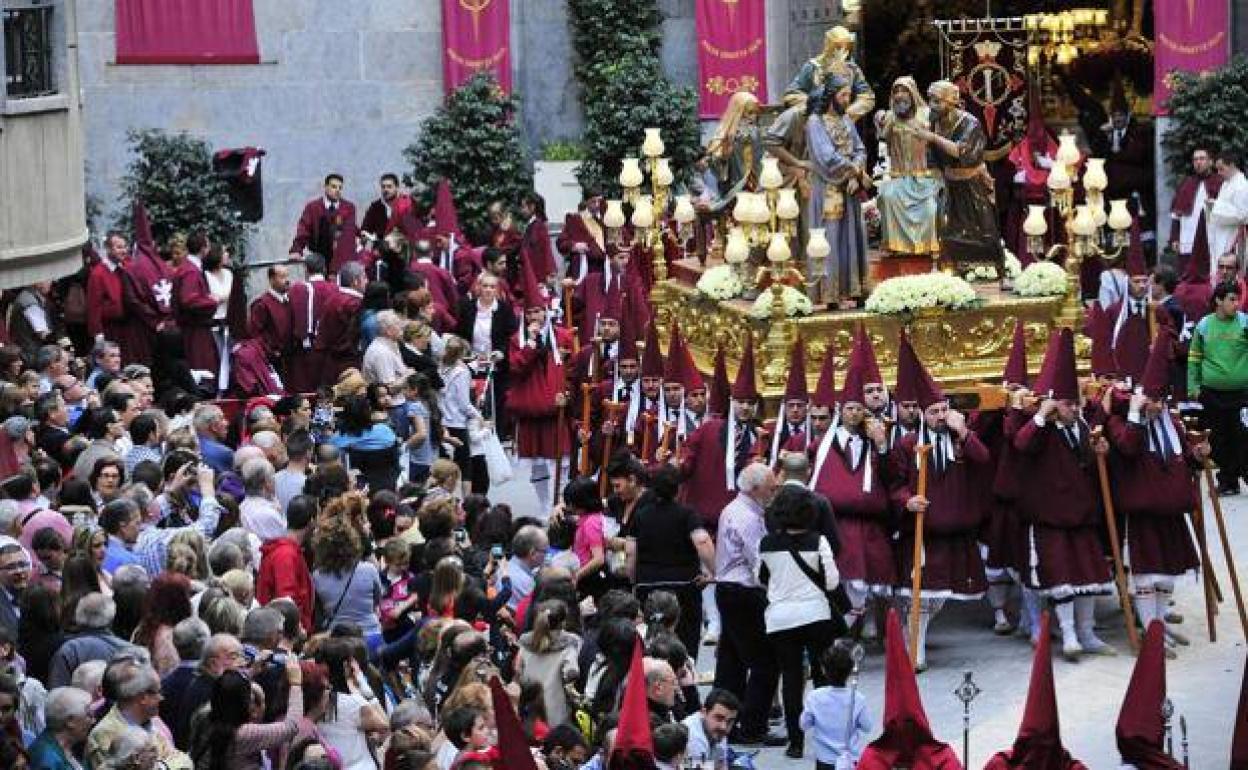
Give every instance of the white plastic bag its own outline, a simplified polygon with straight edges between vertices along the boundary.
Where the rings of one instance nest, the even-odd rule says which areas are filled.
[[[491,486],[501,485],[511,480],[514,474],[510,459],[507,456],[496,433],[490,428],[485,428],[481,433],[472,437],[480,441],[480,446],[486,462]]]

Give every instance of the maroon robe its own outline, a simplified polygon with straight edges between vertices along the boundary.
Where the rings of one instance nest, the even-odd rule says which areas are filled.
[[[360,232],[369,232],[378,239],[382,239],[392,231],[398,229],[406,235],[406,231],[411,228],[415,221],[416,215],[413,202],[409,196],[399,193],[391,203],[388,211],[387,204],[380,198],[373,200],[366,210],[360,226]]]
[[[270,362],[269,353],[263,340],[258,338],[253,338],[234,345],[232,349],[230,395],[236,398],[249,398],[284,393],[283,383]]]
[[[781,447],[781,452],[797,453],[802,452],[806,453],[812,464],[819,445],[822,439],[822,435],[813,435],[808,443],[806,433],[797,433],[789,438]]]
[[[210,292],[206,278],[200,268],[187,259],[174,273],[173,279],[174,293],[174,311],[183,340],[188,368],[195,370],[211,372],[217,390],[225,390],[227,383],[217,383],[220,365],[218,348],[212,331],[217,302]]]
[[[557,268],[552,252],[548,227],[546,222],[540,218],[534,217],[525,227],[520,250],[520,259],[530,265],[539,284],[545,283],[547,278],[556,274]]]
[[[249,314],[249,336],[263,340],[268,351],[280,364],[279,369],[283,369],[289,358],[293,345],[293,330],[294,320],[289,296],[278,297],[272,290],[267,290],[253,301]]]
[[[139,248],[120,273],[123,300],[126,316],[125,323],[130,326],[127,348],[123,345],[123,364],[136,363],[149,364],[153,356],[155,339],[158,332],[174,321],[173,302],[174,287],[172,268],[148,248]]]
[[[1014,439],[1022,423],[1030,417],[1020,410],[1006,410],[1002,415],[1002,440],[997,450],[997,459],[994,471],[987,520],[981,534],[981,540],[987,548],[986,565],[990,570],[1014,570],[1021,574],[1027,563],[1027,533],[1015,508],[1021,482],[1026,471],[1025,459],[1013,447]]]
[[[605,228],[601,223],[586,212],[573,212],[566,214],[563,228],[556,241],[556,248],[565,257],[567,277],[577,278],[581,273],[582,268],[578,258],[573,253],[573,247],[578,243],[584,243],[587,248],[588,263],[584,268],[586,273],[602,271],[607,255],[607,248]]]
[[[414,260],[409,265],[409,270],[423,276],[434,303],[444,312],[453,315],[459,303],[459,296],[455,281],[451,273],[430,261]]]
[[[342,372],[349,368],[360,366],[358,313],[363,298],[353,290],[340,288],[326,303],[313,344],[314,361],[318,367],[320,386],[331,386],[335,384]]]
[[[510,224],[506,228],[496,225],[492,225],[489,237],[489,245],[507,256],[508,264],[514,263],[520,251],[523,240],[523,234]]]
[[[582,347],[588,345],[594,335],[596,319],[604,316],[622,320],[625,313],[630,314],[630,322],[633,329],[645,329],[650,323],[649,305],[644,301],[645,292],[636,276],[631,271],[623,276],[612,275],[611,286],[606,288],[602,273],[595,274],[577,286],[573,296],[574,313]]]
[[[1127,314],[1113,344],[1113,353],[1119,377],[1130,377],[1132,382],[1138,384],[1143,374],[1151,345],[1147,315],[1149,309],[1146,301],[1143,314]],[[1115,303],[1106,311],[1107,321],[1111,326],[1111,331],[1116,325],[1122,309],[1122,301]]]
[[[967,599],[979,597],[986,589],[986,579],[977,537],[983,518],[980,489],[991,454],[973,430],[969,430],[959,449],[957,438],[950,433],[949,438],[953,454],[943,472],[936,469],[935,452],[929,454],[926,496],[930,504],[925,514],[921,594],[935,598]],[[906,502],[917,493],[918,472],[915,450],[920,438],[920,431],[905,435],[892,450],[890,471],[898,481],[892,492],[892,500],[903,517],[896,549],[899,593],[906,596],[910,593],[914,548],[915,514],[905,508]]]
[[[508,352],[509,370],[507,409],[514,421],[514,436],[517,458],[556,458],[566,455],[571,449],[566,407],[563,422],[559,421],[559,411],[555,405],[556,395],[564,390],[567,361],[561,355],[559,364],[555,362],[553,352],[545,342],[537,344],[521,344],[520,331],[510,339]],[[565,335],[556,330],[557,339]]]
[[[88,333],[92,339],[101,334],[108,340],[121,344],[121,338],[126,335],[125,313],[122,294],[121,267],[110,269],[106,261],[102,259],[92,267],[88,276],[86,291],[87,317]]]
[[[886,455],[880,455],[868,439],[864,439],[868,448],[862,461],[850,458],[834,434],[830,439],[825,459],[812,483],[812,489],[828,498],[836,515],[841,548],[837,555],[837,566],[842,578],[857,589],[889,589],[897,583],[896,563],[890,537],[892,527],[888,486],[890,468]],[[870,490],[863,492],[864,476],[869,462],[872,475]]]
[[[1068,593],[1066,589],[1083,594],[1102,593],[1110,584],[1110,574],[1104,556],[1100,534],[1104,520],[1101,508],[1095,457],[1091,449],[1088,424],[1079,423],[1079,447],[1073,450],[1052,422],[1039,428],[1030,414],[1026,414],[1014,436],[1013,449],[1020,454],[1019,463],[1027,481],[1018,484],[1015,508],[1028,531],[1029,559],[1020,574],[1025,585],[1047,592]]]
[[[1125,520],[1121,537],[1125,540],[1124,559],[1134,575],[1181,575],[1199,568],[1199,558],[1188,527],[1186,516],[1196,504],[1199,491],[1194,472],[1200,466],[1186,437],[1184,425],[1166,411],[1163,418],[1172,421],[1178,441],[1177,453],[1164,458],[1150,447],[1148,425],[1133,423],[1118,413],[1109,418],[1106,432],[1114,450],[1110,456],[1116,513]]]
[[[296,228],[296,233],[288,252],[300,255],[306,248],[321,254],[328,260],[328,274],[335,274],[344,264],[357,258],[357,237],[356,214],[354,204],[346,199],[340,199],[337,210],[333,215],[327,210],[324,197],[318,197],[305,205]]]
[[[1180,239],[1181,219],[1191,216],[1194,212],[1195,201],[1199,185],[1203,182],[1205,189],[1206,200],[1217,199],[1223,179],[1219,174],[1215,172],[1203,179],[1195,175],[1186,176],[1178,186],[1171,204],[1171,224],[1168,241],[1176,246],[1177,252]],[[1186,265],[1187,254],[1179,254],[1181,262],[1178,268],[1181,273]]]
[[[286,385],[293,393],[313,393],[318,389],[321,376],[313,349],[318,325],[329,302],[337,293],[336,284],[317,276],[311,280],[292,284],[288,292],[292,323],[292,347]]]
[[[728,436],[728,422],[726,418],[713,416],[708,418],[685,440],[679,465],[683,480],[678,498],[679,502],[693,508],[707,526],[707,532],[716,532],[719,517],[724,507],[736,497],[735,476],[751,456],[756,456],[758,449],[758,429],[750,425],[752,444],[746,452],[738,451],[731,488],[726,477],[725,456],[728,441],[734,439]]]

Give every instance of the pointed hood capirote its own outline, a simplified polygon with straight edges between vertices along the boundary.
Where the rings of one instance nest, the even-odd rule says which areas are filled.
[[[1040,633],[1035,651],[1028,694],[1022,721],[1012,748],[995,754],[985,766],[984,770],[1087,770],[1083,763],[1071,757],[1068,751],[1062,746],[1051,656],[1050,617],[1046,611],[1041,618]]]
[[[811,404],[831,408],[835,405],[837,398],[835,379],[836,372],[834,343],[830,340],[824,357],[815,391],[811,399]]]
[[[1164,750],[1165,724],[1163,711],[1166,695],[1164,623],[1155,619],[1149,626],[1124,697],[1115,730],[1116,741],[1122,761],[1140,770],[1180,770],[1182,766]]]
[[[882,735],[865,748],[856,770],[891,770],[900,764],[915,770],[962,770],[962,765],[953,749],[933,736],[922,702],[914,672],[902,633],[900,620],[895,608],[888,611],[885,640],[885,684],[884,729]]]
[[[898,353],[897,380],[894,396],[898,403],[917,402],[922,409],[945,400],[944,393],[921,362],[904,330],[900,334]]]
[[[790,363],[784,396],[785,402],[794,401],[808,402],[810,398],[806,376],[806,367],[805,344],[799,335],[791,351]]]
[[[744,401],[757,401],[760,397],[756,381],[756,374],[754,348],[752,335],[747,333],[742,359],[732,387],[731,396],[733,400]]]
[[[1040,370],[1032,389],[1038,395],[1059,400],[1079,400],[1079,391],[1072,331],[1065,327],[1051,333],[1050,343]]]
[[[1011,349],[1002,376],[1003,383],[1026,386],[1029,381],[1025,331],[1025,324],[1020,317],[1015,324]]]

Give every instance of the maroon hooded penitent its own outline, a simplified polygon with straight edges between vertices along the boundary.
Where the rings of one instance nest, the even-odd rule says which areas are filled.
[[[1022,722],[1012,748],[995,754],[985,766],[983,770],[1088,770],[1083,763],[1072,758],[1061,742],[1059,718],[1056,699],[1051,655],[1050,616],[1046,611],[1042,616],[1040,631],[1034,657],[1028,694]]]
[[[889,609],[885,638],[886,652],[886,678],[883,734],[865,748],[856,770],[891,770],[901,764],[913,770],[961,770],[962,766],[953,749],[933,736],[922,702],[896,609]]]
[[[1126,692],[1115,729],[1116,740],[1122,761],[1140,770],[1179,770],[1183,766],[1164,751],[1165,726],[1162,712],[1166,694],[1164,624],[1155,620],[1149,626]]]
[[[1016,319],[1011,350],[1004,369],[1002,377],[1003,384],[1026,385],[1029,381],[1026,350],[1025,325],[1022,319]]]
[[[646,689],[646,682],[640,637],[636,638],[626,684],[620,709],[616,736],[612,751],[607,761],[607,770],[649,770],[654,767],[654,751]]]

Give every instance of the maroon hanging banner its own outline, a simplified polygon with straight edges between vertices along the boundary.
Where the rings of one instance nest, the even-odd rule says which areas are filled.
[[[444,90],[449,94],[477,73],[484,71],[492,72],[504,91],[511,92],[509,0],[442,0],[444,76]]]
[[[1153,101],[1157,115],[1168,115],[1169,75],[1176,70],[1194,73],[1206,72],[1226,65],[1229,53],[1229,35],[1230,21],[1228,0],[1154,0],[1155,28],[1155,79]]]
[[[260,62],[252,0],[115,0],[116,64],[177,64],[186,65],[209,64],[256,64]]]
[[[765,0],[697,0],[695,17],[698,42],[699,86],[699,117],[704,118],[718,118],[723,114],[733,93],[740,91],[752,92],[763,104],[767,101],[766,80]]]

